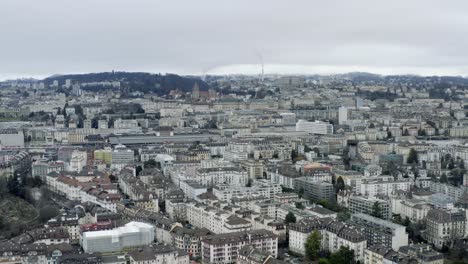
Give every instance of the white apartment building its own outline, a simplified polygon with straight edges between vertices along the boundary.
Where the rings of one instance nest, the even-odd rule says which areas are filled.
[[[415,199],[400,199],[396,197],[391,199],[392,205],[392,210],[393,214],[399,214],[402,220],[407,218],[411,220],[409,221],[415,222],[424,221],[429,211],[432,207],[428,201]]]
[[[333,125],[325,122],[317,121],[313,122],[309,122],[304,120],[299,120],[296,124],[296,131],[304,131],[313,134],[320,134],[324,135],[329,134],[333,134]]]
[[[258,230],[240,232],[208,236],[202,240],[202,258],[204,263],[214,263],[223,264],[236,263],[239,250],[246,245],[250,245],[259,250],[271,254],[275,259],[278,254],[278,237],[273,233],[262,229]]]
[[[213,186],[219,184],[227,184],[233,186],[245,186],[248,181],[248,176],[246,171],[240,168],[234,167],[220,167],[216,168],[202,168],[198,169],[193,177],[190,177],[187,179],[197,182],[206,186]]]
[[[305,255],[305,243],[308,237],[316,230],[321,236],[321,249],[330,251],[331,252],[337,252],[341,246],[347,246],[355,252],[355,260],[362,260],[364,256],[364,250],[367,246],[367,242],[363,234],[358,229],[343,222],[326,218],[317,218],[313,217],[303,219],[289,226],[289,250],[295,253]]]
[[[114,121],[114,128],[117,129],[123,129],[136,128],[138,127],[138,123],[137,120],[133,119],[120,119],[120,118]]]
[[[205,228],[211,231],[216,234],[230,233],[235,232],[251,230],[252,225],[249,221],[239,217],[227,211],[223,211],[213,207],[208,206],[203,204],[193,203],[187,203],[186,210],[187,218],[188,222],[197,227],[201,228]]]
[[[410,189],[411,183],[409,180],[390,180],[386,181],[379,179],[365,179],[360,182],[356,187],[356,193],[360,195],[374,197],[377,195],[383,195],[390,196],[396,191],[407,191]]]
[[[233,150],[230,149],[225,151],[223,156],[225,160],[230,161],[236,161],[247,160],[248,158],[248,152]]]
[[[223,159],[205,159],[200,161],[200,167],[203,168],[208,168],[225,167],[233,167],[233,163]]]
[[[112,152],[112,162],[111,167],[114,168],[121,169],[127,165],[135,164],[134,163],[134,151],[130,149],[129,149],[122,145],[119,145],[115,147],[115,148]]]
[[[364,251],[367,247],[367,241],[364,235],[355,227],[344,223],[340,221],[333,221],[327,225],[326,229],[322,233],[322,245],[323,249],[327,250],[333,253],[339,250],[341,246],[347,247],[354,251],[355,260],[360,260],[361,262],[364,258]]]
[[[84,151],[82,151],[74,150],[71,155],[71,157],[70,162],[68,167],[68,171],[73,171],[78,172],[82,170],[87,164],[87,153]]]
[[[274,195],[283,192],[280,184],[271,183],[266,180],[257,180],[253,182],[252,187],[238,186],[232,186],[228,184],[218,184],[213,187],[213,193],[220,201],[231,202],[233,198],[258,197],[273,198]]]
[[[187,198],[191,200],[197,200],[197,196],[203,193],[207,192],[207,187],[204,185],[199,184],[198,182],[192,181],[185,181],[181,180],[179,183],[179,186],[182,190]]]

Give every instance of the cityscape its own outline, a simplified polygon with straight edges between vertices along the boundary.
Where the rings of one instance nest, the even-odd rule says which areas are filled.
[[[200,47],[200,70],[187,60],[187,66],[176,56],[178,37],[166,46],[157,68],[146,67],[133,52],[116,56],[120,67],[102,67],[94,61],[106,60],[106,51],[97,38],[95,53],[88,56],[77,47],[89,40],[80,38],[78,18],[71,15],[68,25],[79,35],[66,40],[76,40],[76,56],[50,53],[44,48],[44,59],[30,59],[27,47],[0,46],[0,57],[6,57],[0,68],[0,263],[70,264],[75,263],[110,264],[281,264],[285,263],[344,264],[468,264],[468,77],[443,68],[438,72],[436,56],[424,63],[436,71],[416,72],[407,69],[424,69],[406,62],[406,55],[388,60],[389,73],[372,64],[356,68],[337,63],[332,72],[312,71],[307,66],[299,69],[295,66],[310,64],[275,59],[273,46],[255,50],[255,60],[243,60],[241,47],[226,56],[232,61],[213,68]],[[262,8],[244,1],[227,3],[234,5],[225,10],[212,2],[221,14],[241,14],[247,9],[245,17]],[[123,1],[116,0],[115,6],[105,7],[89,2],[75,5],[123,12]],[[210,30],[210,41],[203,43],[197,38],[191,45],[222,45],[215,28]],[[145,31],[144,18],[135,17],[130,25],[139,24],[143,28],[121,29],[127,34]],[[21,11],[13,11],[0,20],[6,26],[11,16],[24,16]],[[168,13],[148,8],[141,16]],[[23,4],[8,2],[0,4],[8,10]],[[10,52],[16,54],[19,67],[7,57]],[[284,23],[297,22],[291,14],[286,14]],[[268,23],[281,22],[282,17],[272,15]],[[181,18],[180,23],[190,29],[191,21]],[[58,1],[46,0],[48,4],[64,8]],[[103,18],[117,23],[113,16],[103,13]],[[213,48],[213,57],[221,58],[220,50]],[[59,65],[55,56],[61,55],[66,63]],[[204,9],[209,1],[202,0],[197,8]],[[157,1],[162,10],[172,4]],[[134,49],[145,49],[146,45],[131,44]],[[144,70],[134,70],[133,63],[141,64]],[[172,32],[160,40],[170,41]],[[393,60],[402,60],[402,65],[393,65]],[[319,4],[316,11],[329,10]],[[72,68],[72,56],[79,68]],[[300,7],[311,7],[301,0]],[[43,67],[33,68],[39,60]],[[271,26],[272,32],[282,31]],[[90,13],[90,22],[96,18]],[[306,36],[300,42],[308,43]]]

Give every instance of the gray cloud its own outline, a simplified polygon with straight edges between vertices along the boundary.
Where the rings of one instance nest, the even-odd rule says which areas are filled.
[[[1,0],[0,5],[0,78],[16,76],[42,76],[57,73],[84,72],[117,70],[192,73],[258,73],[259,51],[262,55],[267,72],[293,73],[338,72],[353,70],[364,70],[383,73],[452,74],[467,74],[468,45],[468,2],[464,1],[397,0],[393,1],[331,1],[293,0],[289,1],[273,0],[199,0],[195,1],[121,0]]]

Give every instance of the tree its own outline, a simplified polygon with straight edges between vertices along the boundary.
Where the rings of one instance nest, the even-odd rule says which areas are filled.
[[[354,262],[354,250],[351,250],[347,247],[341,246],[339,250],[331,255],[329,259],[330,261],[330,263],[337,264],[350,264]]]
[[[305,249],[305,253],[306,257],[310,260],[317,260],[320,249],[321,243],[321,237],[320,233],[316,230],[314,230],[308,237],[304,245]]]
[[[351,161],[351,157],[349,151],[350,153],[349,146],[346,146],[343,150],[343,154],[342,159],[343,157],[343,163],[345,166],[345,168],[349,169]]]
[[[407,129],[404,129],[403,134],[403,136],[409,136],[409,133]]]
[[[455,168],[455,163],[453,159],[454,158],[451,158],[448,164],[448,169],[452,170],[453,169]]]
[[[116,181],[118,180],[116,176],[112,174],[111,175],[110,173],[109,178],[112,183],[118,182]]]
[[[312,150],[318,155],[316,156],[320,156],[320,149],[318,147],[314,147]]]
[[[287,224],[291,223],[295,223],[296,222],[296,218],[295,216],[292,212],[288,212],[288,213],[285,218],[285,223]]]
[[[246,187],[252,187],[252,179],[249,178],[247,184],[246,182]]]
[[[138,176],[143,169],[142,166],[137,166],[136,169],[136,176]]]
[[[337,179],[336,184],[336,189],[338,193],[340,190],[344,190],[345,188],[345,184],[343,179],[340,175]]]
[[[378,218],[382,218],[381,207],[379,202],[377,201],[373,204],[372,209],[371,215]]]
[[[420,136],[426,136],[426,130],[422,129],[424,130],[420,130],[419,133]]]
[[[144,166],[142,167],[147,168],[157,168],[159,164],[154,159],[150,159],[150,160],[144,162]]]
[[[20,184],[20,180],[18,177],[14,176],[9,178],[8,177],[7,187],[9,192],[13,195],[20,197],[24,197],[24,189],[22,185]]]
[[[59,210],[55,207],[50,205],[46,205],[48,206],[45,206],[39,210],[39,217],[42,222],[45,222],[58,215],[59,214]]]
[[[408,227],[411,223],[410,219],[408,218],[410,217],[405,217],[405,219],[403,223],[403,225]]]
[[[291,152],[291,159],[294,161],[297,157],[298,156],[295,150],[293,149]]]
[[[407,159],[407,163],[410,164],[417,164],[418,162],[418,155],[415,149],[413,148],[411,148]]]
[[[337,215],[337,219],[344,222],[345,221],[349,220],[351,216],[349,212],[345,211],[343,212],[339,212]]]
[[[440,178],[440,182],[443,183],[447,183],[448,181],[447,175],[444,173],[443,173]]]
[[[305,208],[303,204],[300,202],[296,202],[295,205],[296,208],[300,209],[304,209]]]
[[[427,162],[426,161],[422,161],[422,167],[425,171],[427,168]]]
[[[329,260],[325,258],[320,258],[318,263],[321,264],[331,264]]]
[[[300,198],[302,198],[304,194],[304,188],[301,187],[298,192],[299,199]]]

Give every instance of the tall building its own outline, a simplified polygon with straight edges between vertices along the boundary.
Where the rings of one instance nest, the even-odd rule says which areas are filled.
[[[64,86],[67,88],[70,88],[72,86],[72,82],[71,79],[66,79],[65,82]]]
[[[356,108],[362,108],[364,106],[364,102],[362,98],[358,97],[355,98]]]
[[[314,134],[320,134],[324,135],[329,134],[333,134],[333,125],[326,122],[317,121],[313,122],[311,122],[303,120],[299,120],[296,124],[296,131],[302,131]]]
[[[338,110],[338,120],[340,125],[346,123],[346,122],[348,119],[348,109],[345,107],[340,107]]]
[[[122,145],[119,145],[115,147],[115,148],[112,152],[112,163],[111,167],[118,168],[122,168],[127,165],[130,165],[134,163],[134,151],[130,149],[129,149]]]
[[[192,100],[199,100],[200,96],[200,90],[199,86],[197,82],[196,81],[192,89]]]

